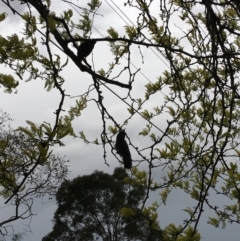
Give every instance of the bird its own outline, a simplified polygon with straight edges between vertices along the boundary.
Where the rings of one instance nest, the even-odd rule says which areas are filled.
[[[127,169],[131,169],[132,165],[132,163],[131,154],[127,143],[124,138],[125,138],[126,134],[124,130],[120,130],[116,138],[116,145],[115,145],[117,152],[120,156],[122,156],[124,164],[124,168]]]
[[[78,50],[78,54],[77,52],[78,57],[81,61],[89,55],[92,51],[97,41],[93,39],[89,39],[89,40],[83,42],[79,45]]]

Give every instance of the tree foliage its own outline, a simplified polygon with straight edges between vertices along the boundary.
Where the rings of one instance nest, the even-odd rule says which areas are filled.
[[[68,173],[67,165],[65,160],[51,153],[43,158],[39,150],[38,145],[39,143],[34,138],[30,138],[24,133],[18,130],[13,130],[10,125],[12,120],[7,113],[1,111],[0,122],[0,186],[1,184],[0,194],[5,200],[5,207],[8,211],[8,215],[5,214],[1,219],[0,226],[0,234],[1,240],[5,240],[6,235],[11,235],[9,223],[10,223],[19,219],[23,220],[31,218],[34,214],[32,208],[34,199],[46,196],[49,198],[53,198],[58,188]],[[19,239],[23,236],[20,232],[19,234],[14,234],[13,239]]]
[[[145,190],[141,187],[131,187],[122,181],[128,176],[126,172],[123,168],[116,168],[112,175],[97,171],[90,175],[80,176],[72,180],[68,180],[64,181],[57,193],[56,197],[58,206],[54,216],[54,224],[53,231],[43,238],[44,241],[57,240],[87,240],[91,241],[96,240],[143,240],[150,241],[163,240],[160,229],[151,230],[149,227],[149,221],[142,216],[138,206],[142,203],[145,197]],[[124,208],[131,208],[132,212],[124,215],[120,215],[121,209],[124,213]]]
[[[129,184],[140,185],[146,188],[148,197],[150,190],[160,191],[161,202],[165,204],[171,191],[175,189],[181,190],[195,202],[194,206],[183,209],[189,217],[181,221],[182,225],[169,224],[164,231],[166,240],[199,240],[198,226],[205,207],[213,211],[214,215],[210,217],[208,223],[216,227],[225,226],[226,222],[240,224],[240,205],[239,144],[239,113],[240,97],[239,92],[240,50],[240,23],[240,5],[238,0],[192,1],[173,0],[167,1],[127,0],[123,8],[132,10],[137,18],[127,26],[110,26],[103,37],[95,37],[97,47],[99,42],[108,42],[113,57],[107,68],[94,69],[88,62],[81,62],[73,51],[78,49],[78,42],[87,40],[94,31],[96,18],[101,15],[101,1],[93,0],[86,5],[79,1],[57,1],[66,7],[58,14],[51,1],[19,0],[11,1],[0,0],[24,22],[23,35],[0,36],[0,63],[12,69],[12,74],[0,74],[0,83],[8,93],[17,88],[21,80],[43,79],[46,90],[58,89],[60,98],[58,108],[55,114],[55,122],[36,125],[29,121],[28,126],[20,129],[29,137],[34,137],[39,143],[38,147],[42,162],[38,162],[37,166],[46,165],[45,158],[49,156],[51,145],[63,145],[62,139],[69,135],[81,138],[85,142],[103,146],[103,156],[107,164],[108,149],[115,155],[115,133],[125,125],[134,127],[131,134],[139,137],[141,143],[149,143],[140,147],[130,135],[126,137],[137,157],[133,164],[139,165],[139,170],[149,168],[143,171],[134,170],[133,177],[128,180]],[[156,54],[164,60],[160,68],[155,70],[157,78],[144,83],[146,93],[135,92],[135,86],[139,86],[140,66],[134,69],[132,61],[133,57],[131,50],[135,47],[139,48],[138,59],[145,60],[142,50],[146,47],[152,47]],[[89,75],[93,81],[86,90],[81,90],[74,106],[63,112],[63,105],[67,96],[64,87],[65,79],[60,75],[69,63],[75,66],[79,71]],[[103,126],[101,136],[91,141],[83,131],[76,133],[72,127],[72,122],[79,117],[89,103],[96,103]],[[124,120],[120,120],[110,110],[103,94],[105,90],[109,90],[125,105]],[[217,194],[227,199],[226,205],[219,207],[211,197]],[[151,206],[140,209],[151,217],[156,210]],[[152,175],[158,171],[160,166],[164,170],[156,181]],[[3,13],[0,17],[1,22],[5,21],[7,15]],[[40,53],[39,42],[46,48]],[[124,88],[126,95],[118,92],[119,88]],[[62,52],[64,59],[55,49]],[[18,4],[23,4],[24,8],[19,8]],[[80,21],[74,18],[76,13]]]

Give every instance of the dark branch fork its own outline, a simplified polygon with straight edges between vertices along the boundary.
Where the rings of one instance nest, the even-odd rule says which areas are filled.
[[[67,25],[64,20],[55,16],[50,16],[48,10],[45,5],[40,2],[42,1],[37,1],[29,0],[28,2],[36,8],[36,9],[48,24],[49,18],[49,17],[56,21],[58,21],[62,23],[65,28],[67,33],[68,33],[70,41],[65,41],[59,32],[56,28],[51,30],[51,33],[55,38],[58,43],[61,47],[65,54],[69,56],[75,64],[79,67],[82,72],[86,72],[93,76],[93,77],[103,81],[110,84],[116,85],[123,88],[130,89],[130,91],[132,87],[131,84],[125,84],[117,81],[111,80],[107,78],[96,73],[81,62],[77,56],[69,49],[68,44],[68,43],[78,41],[74,39],[71,35]]]

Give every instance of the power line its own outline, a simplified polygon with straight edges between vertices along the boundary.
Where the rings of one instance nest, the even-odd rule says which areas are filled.
[[[106,88],[122,101],[127,105],[130,107],[137,113],[142,117],[144,118],[142,114],[137,110],[134,108],[128,103],[124,100],[117,94],[109,88],[106,84],[101,82],[104,87]],[[153,123],[149,120],[147,120],[148,122],[162,133],[164,133],[164,131],[163,131]],[[122,18],[125,23],[127,24],[125,20],[113,9],[109,3],[105,0],[108,4],[114,11],[114,12],[118,14],[118,16]],[[152,83],[150,79],[140,71],[139,72],[151,83]],[[80,15],[79,11],[69,3],[74,10],[78,12],[79,16]],[[136,69],[138,68],[131,62],[130,62],[132,66]],[[104,36],[101,32],[97,30],[97,31],[100,35],[104,37]],[[173,141],[175,141],[169,136],[167,137]],[[162,91],[161,89],[160,92],[165,96],[166,96]],[[126,59],[128,59],[125,56],[123,57]],[[95,29],[96,29],[93,25],[92,27]]]
[[[126,20],[127,18],[129,22],[137,28],[137,27],[129,18],[112,0],[110,0],[116,7],[126,18]],[[150,47],[150,50],[165,64],[169,69],[169,65],[154,51],[152,47]],[[104,1],[113,9],[113,11],[129,26],[131,25],[127,23],[113,7],[109,4],[107,0]],[[164,56],[164,55],[156,46],[155,48],[160,52],[163,57],[167,60],[166,56]],[[148,40],[151,44],[153,44],[152,41]]]

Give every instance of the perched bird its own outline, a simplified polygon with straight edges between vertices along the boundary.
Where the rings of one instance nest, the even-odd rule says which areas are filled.
[[[88,40],[84,42],[81,43],[78,48],[78,57],[81,61],[89,55],[92,51],[97,41],[92,39],[91,39],[89,40]]]
[[[122,156],[124,164],[124,168],[129,169],[133,166],[132,165],[131,153],[130,153],[128,145],[124,138],[126,134],[124,130],[121,130],[118,134],[116,140],[116,145],[115,145],[117,152],[120,156]]]

